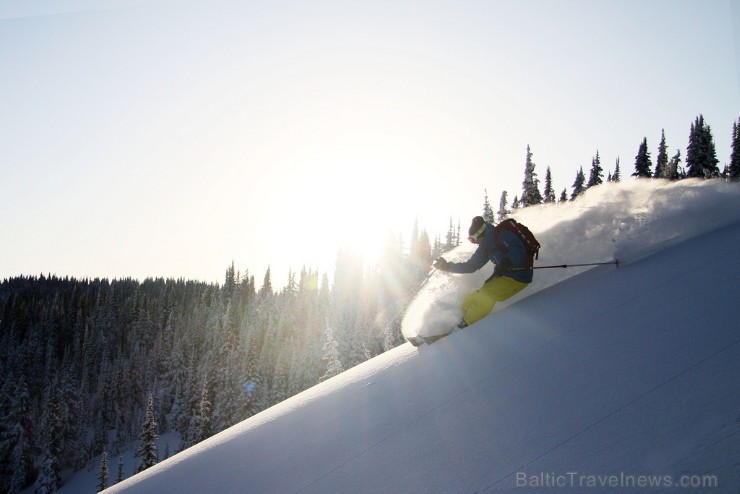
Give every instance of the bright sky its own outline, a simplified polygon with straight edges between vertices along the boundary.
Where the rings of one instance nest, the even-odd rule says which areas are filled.
[[[172,276],[220,282],[231,261],[260,280],[271,264],[277,287],[285,283],[288,269],[299,271],[303,265],[329,270],[342,242],[372,254],[391,232],[407,234],[416,219],[432,235],[445,233],[451,217],[464,223],[481,210],[485,188],[495,209],[502,190],[520,196],[526,146],[530,144],[541,181],[550,165],[557,190],[570,189],[579,166],[587,171],[598,148],[606,175],[619,155],[624,176],[631,174],[640,142],[646,136],[654,160],[662,128],[672,155],[680,148],[684,157],[691,123],[701,112],[713,130],[721,167],[729,160],[732,125],[740,115],[740,4],[735,1],[398,1],[286,1],[2,0],[0,14],[0,278],[22,274],[122,277]]]

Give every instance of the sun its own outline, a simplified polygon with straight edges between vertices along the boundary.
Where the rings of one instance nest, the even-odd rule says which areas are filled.
[[[423,169],[407,158],[393,153],[364,150],[337,151],[322,154],[305,161],[295,169],[291,182],[291,202],[297,215],[317,228],[304,234],[306,241],[303,247],[323,254],[325,263],[332,256],[331,263],[335,260],[336,252],[341,248],[350,249],[369,263],[378,262],[390,235],[402,235],[413,227],[414,220],[419,213],[419,183]]]

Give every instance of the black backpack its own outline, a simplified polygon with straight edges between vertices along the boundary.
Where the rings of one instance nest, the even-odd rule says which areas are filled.
[[[512,232],[518,236],[524,245],[527,251],[527,258],[524,267],[529,269],[533,267],[534,260],[538,258],[539,250],[541,246],[537,239],[527,227],[513,219],[509,218],[502,221],[495,226],[495,239],[497,247],[504,252],[508,250],[504,244],[499,241],[499,235],[504,229]]]

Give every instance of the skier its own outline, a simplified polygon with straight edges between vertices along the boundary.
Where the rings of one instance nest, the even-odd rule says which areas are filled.
[[[440,270],[455,273],[472,273],[480,269],[490,260],[495,264],[494,272],[479,289],[466,296],[462,303],[464,313],[463,320],[458,324],[458,328],[464,328],[482,319],[492,311],[496,303],[508,299],[526,287],[533,280],[532,256],[521,236],[509,229],[496,229],[493,224],[486,223],[482,216],[475,216],[470,224],[468,241],[478,245],[476,252],[467,261],[459,263],[449,262],[441,257],[434,261],[434,267]]]

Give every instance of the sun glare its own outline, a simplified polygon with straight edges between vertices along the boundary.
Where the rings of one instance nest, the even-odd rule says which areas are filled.
[[[302,164],[294,175],[291,194],[296,213],[315,225],[321,225],[320,229],[307,237],[312,245],[304,246],[332,257],[330,262],[334,262],[336,253],[340,248],[351,249],[367,262],[374,262],[379,259],[389,234],[397,235],[410,230],[418,211],[418,188],[413,185],[419,181],[421,169],[402,157],[362,151],[344,151],[324,154]]]

